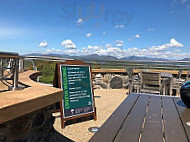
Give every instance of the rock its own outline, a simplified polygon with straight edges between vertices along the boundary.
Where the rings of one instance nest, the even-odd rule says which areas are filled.
[[[11,127],[12,134],[17,135],[22,135],[30,132],[32,128],[33,122],[33,113],[29,113],[31,114],[28,114],[24,116],[20,117],[16,119],[12,122]]]
[[[0,142],[3,141],[1,142],[6,141],[6,138],[8,134],[9,134],[11,129],[10,128],[10,124],[8,123],[2,123],[4,124],[0,124]]]
[[[0,124],[0,142],[44,142],[51,138],[52,137],[53,137],[50,133],[54,128],[53,129],[54,120],[55,122],[55,117],[52,116],[51,112],[55,110],[55,104],[54,104],[44,108],[30,113],[20,117],[7,122],[2,124]]]
[[[128,84],[129,82],[129,77],[127,76],[123,76],[123,78],[124,84]]]
[[[100,85],[103,89],[107,89],[108,87],[109,86],[105,83],[101,82],[97,85]]]
[[[119,89],[123,87],[123,80],[120,76],[116,76],[112,78],[110,82],[110,87],[113,89]]]
[[[108,83],[109,83],[112,77],[112,75],[110,74],[105,74],[103,78],[103,82]]]
[[[102,75],[101,74],[97,74],[95,77],[94,82],[95,85],[99,84],[103,82],[102,79]]]
[[[44,109],[41,110],[35,113],[35,115],[33,119],[33,126],[36,128],[42,128],[45,123],[46,119],[46,114],[44,110]]]
[[[96,85],[101,86],[102,89],[107,89],[108,87],[107,83],[106,83],[101,80],[96,80],[93,82],[94,86],[96,86],[95,88],[97,88],[97,86]]]
[[[96,74],[95,78],[97,79],[99,79],[97,78],[102,79],[102,75],[100,74]]]
[[[104,89],[99,85],[95,85],[94,88],[95,89]]]

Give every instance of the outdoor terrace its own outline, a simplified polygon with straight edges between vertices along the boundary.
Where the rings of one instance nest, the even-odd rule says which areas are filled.
[[[62,99],[62,90],[52,87],[49,85],[43,85],[36,82],[34,80],[38,81],[37,77],[43,75],[43,71],[42,74],[38,71],[39,67],[36,61],[39,62],[47,61],[54,62],[64,62],[66,59],[59,59],[39,57],[32,58],[22,57],[16,56],[17,62],[14,61],[15,56],[6,56],[1,56],[1,66],[3,70],[1,70],[2,76],[1,74],[0,92],[0,124],[8,126],[3,129],[7,131],[11,126],[13,126],[20,126],[23,120],[29,120],[25,123],[27,127],[20,130],[17,129],[13,130],[18,132],[25,133],[29,132],[34,129],[31,126],[31,119],[27,119],[29,117],[35,120],[40,116],[47,115],[51,114],[54,109],[49,109],[49,106],[58,102]],[[181,66],[181,61],[179,67],[175,61],[175,66],[171,65],[172,70],[160,69],[150,66],[145,68],[143,61],[141,68],[137,68],[134,67],[132,72],[128,72],[128,69],[132,69],[130,65],[129,66],[125,65],[118,69],[111,69],[105,68],[109,66],[100,63],[97,67],[102,69],[96,69],[97,64],[92,63],[92,72],[95,76],[101,73],[103,78],[107,74],[111,74],[112,77],[119,76],[127,76],[129,83],[127,88],[122,88],[118,90],[113,90],[109,88],[102,90],[95,90],[95,99],[97,104],[98,121],[95,122],[93,121],[83,123],[79,123],[74,125],[68,126],[62,131],[60,128],[60,114],[58,113],[54,114],[54,117],[51,117],[52,120],[56,118],[56,120],[54,124],[54,128],[64,137],[65,136],[69,138],[67,140],[71,139],[77,141],[89,140],[93,134],[87,131],[87,129],[94,126],[101,127],[103,124],[120,104],[124,101],[127,96],[126,93],[135,92],[140,92],[135,85],[138,81],[136,77],[138,77],[140,83],[141,81],[141,72],[144,71],[160,73],[169,74],[169,79],[173,78],[185,80],[188,73],[189,65],[190,64],[185,62],[186,65]],[[33,70],[26,70],[27,65],[28,66],[27,62],[31,62]],[[165,95],[171,95],[169,89],[171,90],[167,84],[166,87]],[[41,128],[45,126],[47,118],[42,124],[37,127]],[[183,70],[179,78],[179,72],[182,68]],[[179,124],[182,129],[184,124]],[[49,126],[53,126],[53,120],[52,122]],[[78,137],[82,137],[85,136],[85,138],[81,139]],[[12,122],[18,125],[12,125]],[[183,133],[183,138],[186,137]],[[129,77],[130,73],[133,75]],[[163,91],[159,94],[162,95]],[[182,108],[185,109],[183,104]],[[78,134],[75,133],[76,129]],[[189,112],[187,111],[187,117]],[[147,114],[144,111],[143,114]],[[125,120],[123,118],[123,123]],[[178,105],[177,103],[174,105]]]

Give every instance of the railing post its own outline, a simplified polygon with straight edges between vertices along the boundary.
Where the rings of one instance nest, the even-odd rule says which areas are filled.
[[[37,70],[37,68],[35,60],[32,60],[33,66],[33,68],[36,72]]]
[[[0,75],[2,78],[4,74],[3,65],[3,60],[1,58],[0,63],[0,69],[1,73],[0,71]]]
[[[19,62],[18,64],[19,59],[15,59],[14,61],[13,74],[13,90],[16,90],[18,87],[18,66]]]
[[[18,86],[19,72],[19,58],[15,58],[17,59],[13,59],[12,64],[13,62],[12,66],[13,64],[12,68],[13,74],[13,86],[8,89],[15,91],[13,90],[20,90],[23,88],[20,86]]]
[[[24,70],[24,60],[25,59],[21,58],[19,60],[19,72],[23,72]]]

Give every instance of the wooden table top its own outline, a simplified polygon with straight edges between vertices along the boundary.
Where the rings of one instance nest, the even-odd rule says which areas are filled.
[[[118,142],[188,142],[190,139],[190,109],[186,108],[186,107],[183,103],[180,98],[176,97],[159,96],[155,95],[141,94],[131,93],[123,102],[97,132],[95,134],[91,139],[90,142],[113,142],[111,141]]]

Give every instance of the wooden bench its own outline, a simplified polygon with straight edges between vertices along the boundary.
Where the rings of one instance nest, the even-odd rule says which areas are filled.
[[[188,142],[190,139],[190,109],[186,108],[186,107],[183,103],[180,98],[176,97],[161,96],[159,95],[141,94],[131,93],[116,110],[103,125],[95,135],[91,138],[90,142],[113,142],[111,141],[118,142]]]

